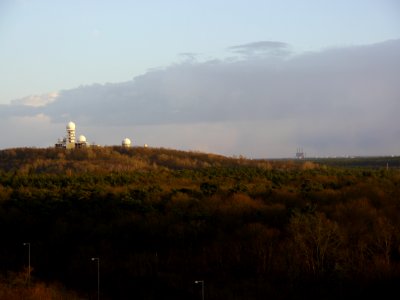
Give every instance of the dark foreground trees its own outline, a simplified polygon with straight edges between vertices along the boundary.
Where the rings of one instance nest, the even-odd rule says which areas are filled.
[[[310,162],[281,161],[271,162],[229,158],[205,154],[159,149],[139,148],[135,149],[107,148],[65,152],[54,149],[14,149],[0,152],[0,234],[2,241],[0,252],[0,270],[9,292],[33,292],[32,288],[11,289],[7,275],[27,267],[27,250],[21,243],[31,242],[32,282],[43,282],[42,292],[69,293],[59,299],[73,299],[78,296],[84,299],[97,299],[97,268],[90,258],[100,257],[101,299],[201,299],[201,287],[193,282],[204,279],[206,299],[331,299],[369,296],[384,297],[396,290],[400,274],[400,246],[399,217],[400,174],[398,169],[356,168],[335,168]],[[62,282],[63,286],[58,285],[52,286],[52,282]]]

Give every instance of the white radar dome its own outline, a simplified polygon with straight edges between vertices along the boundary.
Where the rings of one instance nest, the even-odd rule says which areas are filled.
[[[129,138],[125,138],[122,142],[122,145],[125,146],[130,146],[131,144],[131,140]]]
[[[73,122],[69,122],[67,125],[67,130],[75,130],[75,123]]]
[[[84,135],[80,135],[78,139],[78,142],[81,143],[85,143],[86,141],[86,137]]]

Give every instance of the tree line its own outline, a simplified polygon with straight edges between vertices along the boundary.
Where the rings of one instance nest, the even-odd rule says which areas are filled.
[[[336,166],[308,160],[258,160],[160,148],[135,148],[106,147],[87,149],[9,149],[0,151],[0,233],[3,239],[0,254],[0,284],[16,294],[15,286],[26,286],[26,280],[16,280],[26,274],[27,254],[23,242],[31,243],[32,286],[28,292],[35,286],[44,293],[69,293],[69,299],[97,299],[97,269],[90,257],[101,258],[101,299],[201,299],[201,288],[193,282],[204,279],[206,299],[331,299],[370,296],[384,297],[395,291],[400,277],[400,247],[399,214],[400,170],[392,168]]]

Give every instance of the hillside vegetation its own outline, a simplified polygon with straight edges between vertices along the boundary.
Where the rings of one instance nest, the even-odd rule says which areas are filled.
[[[397,291],[400,273],[400,169],[394,167],[399,158],[392,158],[389,169],[382,158],[355,164],[327,161],[293,160],[253,160],[242,157],[236,158],[204,153],[152,148],[100,147],[74,150],[21,148],[0,150],[0,235],[3,243],[0,249],[0,288],[9,298],[19,292],[25,292],[33,299],[46,299],[45,295],[34,297],[35,288],[43,293],[54,294],[48,299],[97,299],[97,266],[92,257],[100,258],[101,299],[201,299],[201,287],[194,280],[205,280],[205,299],[345,299],[372,296],[384,298]],[[25,242],[31,243],[31,281],[29,287],[26,273],[28,260]]]

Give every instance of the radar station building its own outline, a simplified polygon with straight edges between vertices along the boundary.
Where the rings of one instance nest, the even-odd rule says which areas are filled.
[[[122,143],[122,147],[127,148],[131,147],[131,140],[128,138],[124,138],[126,139],[123,139]]]
[[[76,139],[76,126],[74,122],[69,122],[66,127],[66,135],[64,138],[60,139],[55,143],[55,148],[71,149],[80,148],[85,148],[90,146],[85,136],[83,135],[79,135],[78,139]],[[127,148],[131,147],[132,141],[128,138],[124,138],[122,141],[122,147]],[[99,145],[92,144],[92,146],[97,146]],[[145,147],[147,146],[146,144]]]
[[[69,122],[66,127],[67,135],[67,136],[62,139],[59,139],[57,143],[55,145],[56,148],[63,148],[68,149],[81,148],[88,147],[89,145],[86,140],[86,138],[84,135],[80,135],[77,141],[75,138],[75,131],[76,127],[74,122]]]

